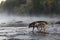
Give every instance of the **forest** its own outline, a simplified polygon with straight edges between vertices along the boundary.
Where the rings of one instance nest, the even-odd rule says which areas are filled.
[[[18,13],[19,14],[23,14],[36,15],[42,15],[40,14],[49,15],[55,15],[53,14],[58,15],[60,14],[60,0],[5,0],[7,1],[2,1],[0,5],[0,8],[4,10],[14,14]]]

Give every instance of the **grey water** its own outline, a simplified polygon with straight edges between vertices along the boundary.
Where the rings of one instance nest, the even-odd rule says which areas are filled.
[[[28,28],[28,25],[25,26],[24,27],[20,26],[20,27],[17,26],[16,25],[18,25],[19,23],[18,24],[15,24],[16,22],[22,21],[22,23],[19,24],[22,24],[23,25],[23,24],[28,24],[34,21],[46,21],[50,23],[50,22],[53,22],[54,23],[58,21],[60,21],[60,19],[56,17],[52,17],[51,19],[50,17],[46,17],[46,16],[39,16],[38,18],[37,16],[33,16],[32,18],[31,16],[8,16],[8,15],[4,15],[4,14],[0,15],[0,40],[60,40],[60,25],[56,24],[53,25],[53,28],[51,24],[50,25],[47,25],[47,27],[46,30],[49,34],[41,34],[41,33],[37,33],[36,31],[37,31],[37,29],[35,29],[34,33],[30,31],[32,31],[32,28]],[[14,25],[10,27],[10,24],[15,24],[15,26]],[[8,25],[8,27],[6,25]],[[6,26],[4,27],[4,26]],[[9,25],[8,25],[9,24]],[[3,26],[4,25],[4,26]],[[3,27],[2,26],[3,26]],[[16,27],[15,26],[16,26]]]

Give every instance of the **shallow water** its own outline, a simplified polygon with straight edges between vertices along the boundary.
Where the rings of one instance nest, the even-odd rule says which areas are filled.
[[[53,30],[51,28],[47,28],[47,30],[46,30],[49,34],[42,34],[42,33],[38,33],[36,32],[37,29],[35,29],[34,33],[30,31],[32,31],[32,28],[29,29],[28,26],[27,27],[0,27],[0,38],[1,40],[5,39],[8,40],[9,39],[15,40],[16,38],[17,40],[60,40],[60,31],[58,29],[60,29],[60,27],[59,27],[56,29],[57,31],[55,31],[55,29],[56,27],[53,27]],[[51,30],[50,29],[51,29]],[[58,32],[57,32],[58,31]]]
[[[6,39],[6,40],[10,39],[11,40],[60,40],[60,25],[54,24],[52,28],[52,25],[47,25],[47,29],[45,30],[50,34],[44,34],[35,32],[38,30],[36,28],[34,32],[35,33],[31,32],[32,30],[32,28],[28,28],[28,26],[20,27],[14,27],[16,26],[8,27],[0,27],[0,36],[0,40]],[[2,16],[4,17],[0,17],[0,26],[2,25],[6,25],[7,24],[8,26],[9,22],[11,24],[12,22],[12,25],[15,21],[23,21],[23,22],[28,24],[34,21],[44,21],[51,22],[55,22],[60,20],[59,18],[55,18],[43,17],[23,17],[13,16],[15,17],[9,16],[11,17],[7,16]],[[18,19],[19,20],[17,20],[17,19]]]

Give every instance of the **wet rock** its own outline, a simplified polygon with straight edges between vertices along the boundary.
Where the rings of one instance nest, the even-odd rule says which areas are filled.
[[[17,21],[14,23],[23,23],[23,21]]]
[[[5,23],[0,23],[3,24],[7,24]]]
[[[60,21],[59,21],[54,24],[60,24]]]
[[[15,21],[17,22],[13,22],[7,23],[6,26],[4,22],[1,26],[2,27],[24,27],[28,25],[22,21]],[[3,24],[4,24],[4,25],[3,26]]]

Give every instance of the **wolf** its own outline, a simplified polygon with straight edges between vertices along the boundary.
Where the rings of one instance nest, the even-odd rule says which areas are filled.
[[[29,24],[29,28],[33,27],[33,30],[31,31],[34,31],[35,26],[39,32],[40,31],[46,32],[46,25],[49,23],[45,21],[36,21],[34,22],[33,22]],[[41,28],[41,29],[40,30],[40,28]]]

